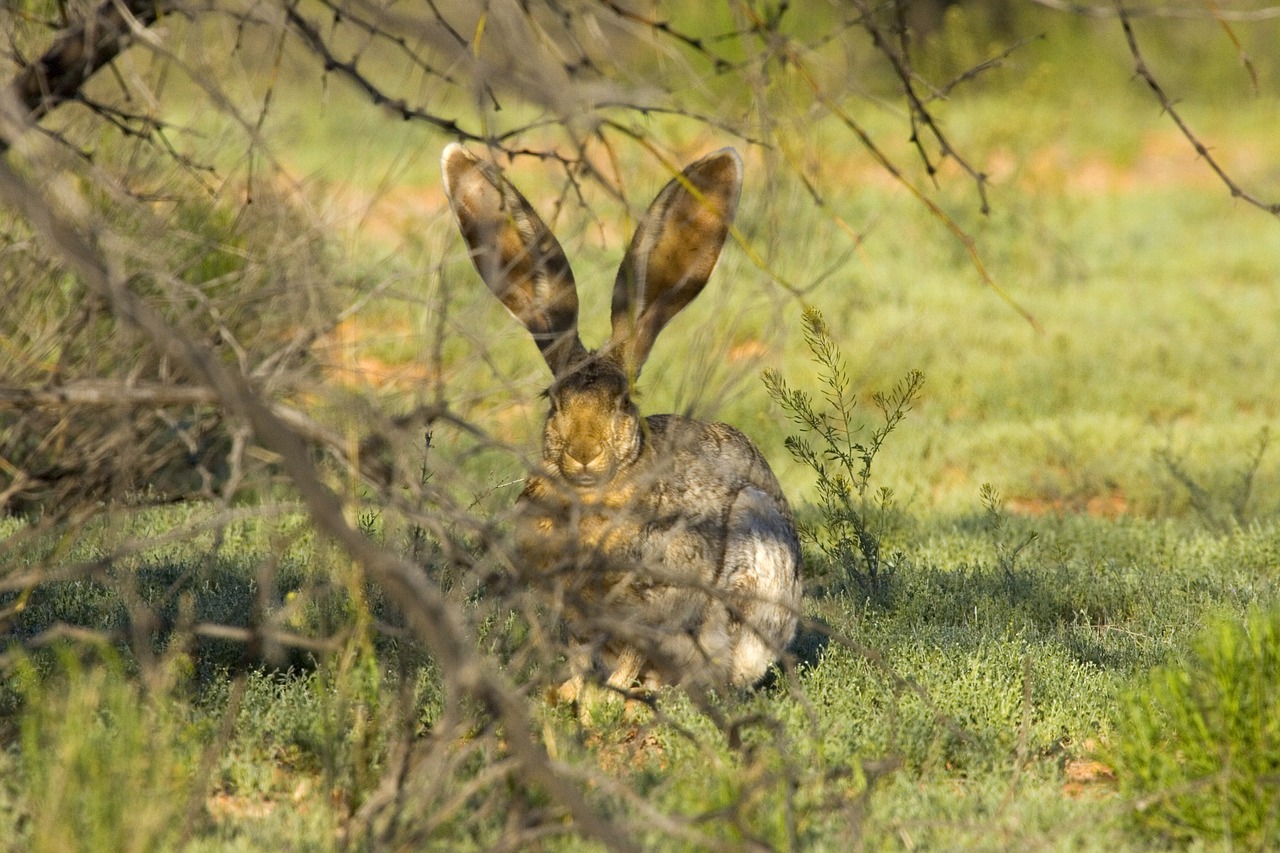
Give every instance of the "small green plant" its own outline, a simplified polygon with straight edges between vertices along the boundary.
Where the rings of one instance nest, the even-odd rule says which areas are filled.
[[[912,369],[889,393],[877,392],[872,398],[883,419],[871,428],[855,416],[856,401],[841,351],[818,309],[809,306],[803,313],[804,338],[818,366],[825,408],[817,409],[810,393],[790,387],[776,370],[766,370],[763,378],[769,392],[799,427],[802,435],[787,436],[784,443],[795,458],[815,473],[821,522],[814,526],[801,525],[801,531],[868,596],[878,600],[884,596],[888,569],[893,565],[881,555],[881,543],[895,516],[893,491],[884,485],[872,490],[872,468],[884,442],[907,413],[923,385],[924,373]],[[817,446],[805,436],[816,436]]]
[[[1122,695],[1117,712],[1117,730],[1110,756],[1122,790],[1132,801],[1131,821],[1141,830],[1171,842],[1226,842],[1228,849],[1273,849],[1280,840],[1280,609],[1253,613],[1247,620],[1225,619],[1205,630],[1184,664],[1157,669],[1144,683]]]
[[[988,483],[983,483],[979,489],[979,497],[986,514],[986,522],[995,546],[997,567],[1002,573],[1008,590],[1011,596],[1016,594],[1019,588],[1016,566],[1019,557],[1025,549],[1037,540],[1038,535],[1033,531],[1021,536],[1016,536],[1010,529],[1008,516],[1005,511],[1003,497],[995,487]]]
[[[1173,479],[1186,491],[1191,507],[1205,523],[1216,529],[1227,530],[1245,525],[1251,516],[1250,506],[1255,500],[1257,476],[1272,439],[1270,427],[1264,425],[1258,432],[1244,461],[1232,474],[1232,482],[1220,486],[1197,474],[1190,469],[1185,459],[1168,446],[1155,452],[1155,458]]]

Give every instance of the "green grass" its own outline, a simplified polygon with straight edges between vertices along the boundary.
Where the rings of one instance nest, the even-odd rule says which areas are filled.
[[[1198,627],[1280,600],[1275,568],[1280,529],[1270,522],[1223,536],[1171,520],[1107,521],[1080,516],[1011,520],[999,532],[983,516],[955,519],[914,519],[910,554],[890,575],[887,594],[879,606],[823,587],[821,566],[815,564],[808,613],[844,638],[808,655],[794,694],[783,684],[717,701],[719,715],[744,722],[737,747],[699,709],[675,692],[663,699],[658,719],[603,719],[584,734],[564,709],[541,706],[544,738],[564,756],[599,766],[636,787],[650,803],[690,816],[713,815],[722,804],[741,810],[743,824],[710,822],[715,832],[757,834],[783,846],[792,829],[805,847],[840,849],[842,833],[853,833],[873,847],[895,846],[904,834],[927,846],[985,849],[991,831],[1030,843],[1105,849],[1147,849],[1126,821],[1135,800],[1098,780],[1071,794],[1063,775],[1068,762],[1130,750],[1119,697],[1143,684],[1154,667],[1176,667]],[[14,682],[25,700],[2,814],[24,814],[17,837],[66,846],[43,828],[62,825],[71,802],[102,802],[81,834],[85,850],[120,844],[118,833],[153,831],[128,822],[107,799],[122,783],[114,773],[145,780],[172,809],[145,849],[329,849],[335,832],[373,791],[397,731],[423,732],[439,712],[434,676],[388,647],[365,647],[355,634],[329,663],[291,670],[193,668],[190,652],[165,651],[167,677],[138,686],[126,648],[91,657],[37,655]],[[242,593],[206,581],[223,570],[188,557],[182,589],[197,610],[243,607]],[[76,594],[42,606],[40,621],[80,621]],[[1039,536],[1011,565],[1000,560],[1000,536],[1018,538],[1031,530]],[[857,825],[826,808],[833,797],[861,802]],[[446,847],[471,831],[461,824],[437,828],[437,842]],[[101,775],[86,775],[75,768],[86,762]]]
[[[1242,849],[1270,848],[1280,829],[1280,787],[1275,776],[1280,763],[1280,734],[1277,730],[1277,667],[1280,663],[1280,617],[1274,609],[1252,612],[1247,620],[1224,620],[1201,633],[1185,664],[1158,669],[1122,697],[1119,727],[1111,759],[1119,770],[1123,792],[1142,803],[1131,816],[1135,824],[1176,844],[1200,838],[1233,839]]]
[[[816,547],[808,550],[808,627],[794,680],[700,705],[677,690],[662,695],[657,716],[608,711],[589,729],[541,698],[555,673],[521,653],[531,634],[473,578],[447,579],[481,646],[527,689],[540,738],[553,754],[728,843],[811,849],[1067,850],[1268,849],[1280,842],[1272,812],[1234,824],[1194,795],[1210,777],[1228,799],[1251,784],[1274,800],[1274,765],[1223,770],[1213,728],[1271,762],[1280,710],[1274,688],[1274,625],[1257,616],[1280,607],[1280,454],[1258,444],[1280,415],[1279,294],[1280,222],[1231,198],[1135,82],[1115,31],[1073,80],[1072,52],[1097,34],[1076,23],[1031,46],[985,88],[958,91],[939,111],[959,149],[993,175],[991,214],[981,216],[973,187],[948,166],[936,191],[913,158],[901,115],[864,103],[867,128],[970,236],[996,284],[1037,319],[1036,329],[982,282],[964,246],[829,119],[794,142],[825,182],[827,211],[817,210],[794,177],[765,175],[762,152],[751,150],[739,228],[767,270],[731,243],[707,292],[661,336],[640,387],[649,411],[689,410],[738,425],[764,449],[806,524],[822,526],[812,474],[783,448],[794,428],[758,377],[766,366],[813,395],[823,391],[800,331],[803,305],[820,308],[845,356],[861,416],[877,421],[871,397],[916,368],[927,376],[922,394],[877,459],[872,485],[892,487],[898,503],[884,539],[884,585],[869,597]],[[524,819],[546,819],[543,794],[483,778],[506,757],[501,738],[444,701],[439,675],[355,566],[314,535],[295,507],[262,497],[232,522],[205,505],[107,512],[79,529],[36,534],[16,520],[0,519],[4,572],[88,565],[82,576],[0,596],[7,669],[0,699],[0,835],[19,849],[243,851],[381,849],[357,818],[404,742],[437,746],[448,757],[416,784],[395,828],[420,849],[486,849]],[[306,117],[276,149],[329,210],[345,280],[367,281],[378,295],[355,316],[350,350],[321,352],[334,365],[356,355],[404,371],[410,380],[347,392],[392,412],[444,396],[452,408],[514,448],[479,450],[467,436],[440,426],[431,457],[460,503],[487,515],[508,506],[536,440],[547,373],[528,337],[482,288],[442,203],[434,163],[444,140],[351,101],[339,90],[320,112],[306,89],[272,118]],[[1274,104],[1239,94],[1227,54],[1185,108],[1241,182],[1265,192],[1280,162]],[[588,344],[604,338],[609,285],[626,238],[623,207],[594,197],[604,224],[566,207],[557,229],[579,276]],[[199,623],[248,627],[257,620],[330,643],[332,654],[275,651],[196,633]],[[555,176],[525,158],[512,175],[539,207],[553,197]],[[663,182],[653,163],[629,154],[631,204],[642,204]],[[588,794],[604,812],[646,822],[642,804],[599,783]],[[406,533],[391,514],[366,517],[368,533],[403,552]],[[98,632],[20,653],[16,648],[63,624]],[[938,60],[962,67],[987,51],[957,35]],[[725,143],[654,117],[656,137]],[[564,829],[544,849],[598,849]],[[1151,59],[1169,63],[1190,37],[1176,34]],[[866,238],[855,246],[832,212]],[[983,483],[1005,496],[984,507]],[[138,632],[146,613],[162,623]]]

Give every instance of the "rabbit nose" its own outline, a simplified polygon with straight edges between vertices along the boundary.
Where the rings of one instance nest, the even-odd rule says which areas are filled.
[[[563,468],[566,475],[579,475],[602,468],[605,455],[604,449],[593,446],[591,447],[573,447],[567,448],[563,457]]]
[[[565,456],[566,467],[584,471],[598,465],[604,455],[604,451],[581,451],[569,450]]]

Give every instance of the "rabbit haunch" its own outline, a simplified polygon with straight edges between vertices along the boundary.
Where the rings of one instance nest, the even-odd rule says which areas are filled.
[[[641,416],[629,393],[660,330],[703,289],[715,265],[735,211],[742,181],[741,160],[728,148],[691,164],[660,191],[639,225],[617,275],[612,296],[612,335],[599,352],[588,352],[578,337],[578,296],[570,266],[558,242],[525,199],[494,166],[452,144],[441,158],[446,191],[475,266],[488,287],[532,335],[553,374],[540,462],[517,502],[516,546],[530,582],[552,589],[563,608],[573,647],[568,695],[574,695],[589,671],[601,671],[612,688],[686,682],[750,685],[761,678],[793,638],[801,606],[800,551],[793,518],[776,478],[755,445],[734,427],[672,415]]]

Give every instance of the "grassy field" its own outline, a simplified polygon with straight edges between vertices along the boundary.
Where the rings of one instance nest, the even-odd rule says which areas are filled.
[[[724,419],[749,433],[771,460],[806,525],[829,539],[838,532],[819,507],[816,477],[783,446],[798,429],[760,380],[766,367],[821,400],[825,385],[802,336],[803,308],[819,309],[839,347],[867,430],[878,418],[872,396],[920,369],[924,391],[876,458],[870,483],[893,490],[893,506],[865,510],[882,543],[877,574],[807,542],[807,625],[795,671],[754,692],[714,697],[709,708],[671,690],[653,712],[610,709],[584,729],[568,709],[541,700],[550,676],[521,655],[530,627],[484,598],[482,587],[424,560],[477,626],[478,641],[522,686],[551,757],[578,768],[600,810],[649,827],[639,843],[674,850],[683,842],[652,814],[675,814],[726,849],[1086,850],[1275,849],[1280,835],[1280,452],[1267,443],[1279,417],[1280,220],[1233,198],[1132,75],[1116,32],[1099,37],[1066,29],[1030,47],[985,87],[956,93],[939,112],[957,149],[991,175],[991,213],[983,216],[973,184],[947,165],[935,190],[913,156],[902,115],[887,106],[864,115],[868,129],[969,236],[998,289],[1035,319],[1031,323],[983,280],[964,244],[828,119],[809,127],[791,154],[823,179],[823,209],[763,151],[672,122],[672,147],[689,155],[736,143],[748,162],[738,243],[730,244],[706,294],[661,336],[641,384],[644,408]],[[30,568],[95,564],[86,576],[3,592],[1,629],[18,642],[63,624],[63,639],[29,654],[10,641],[0,702],[0,836],[16,850],[170,850],[487,849],[547,805],[540,792],[484,783],[485,769],[505,762],[500,739],[469,731],[434,774],[412,782],[397,827],[365,826],[362,816],[403,744],[430,740],[454,714],[432,665],[351,560],[315,536],[297,506],[265,500],[262,507],[108,508],[81,528],[25,536],[26,522],[0,518],[8,577]],[[444,394],[455,411],[515,448],[534,449],[547,377],[532,343],[475,279],[444,204],[435,163],[446,140],[343,100],[317,112],[305,92],[275,108],[276,154],[326,220],[344,274],[378,289],[323,350],[332,382],[394,413]],[[1228,48],[1185,96],[1184,113],[1237,181],[1266,196],[1280,171],[1275,99],[1250,96]],[[579,275],[588,344],[604,338],[608,286],[627,235],[627,211],[600,198],[599,221],[565,212],[556,227]],[[476,448],[451,433],[434,440],[464,505],[499,514],[519,490],[521,453]],[[263,606],[293,633],[324,639],[325,650],[251,649],[195,625],[243,626]],[[407,551],[407,532],[369,506],[357,523],[380,542]],[[551,204],[548,174],[531,158],[511,172],[535,204]],[[630,204],[642,205],[663,182],[653,163],[634,162]],[[542,849],[599,849],[563,828]],[[78,630],[109,632],[115,643],[79,642]],[[1179,56],[1177,39],[1152,61]],[[140,605],[160,621],[138,626]],[[1100,51],[1082,64],[1082,43]]]

